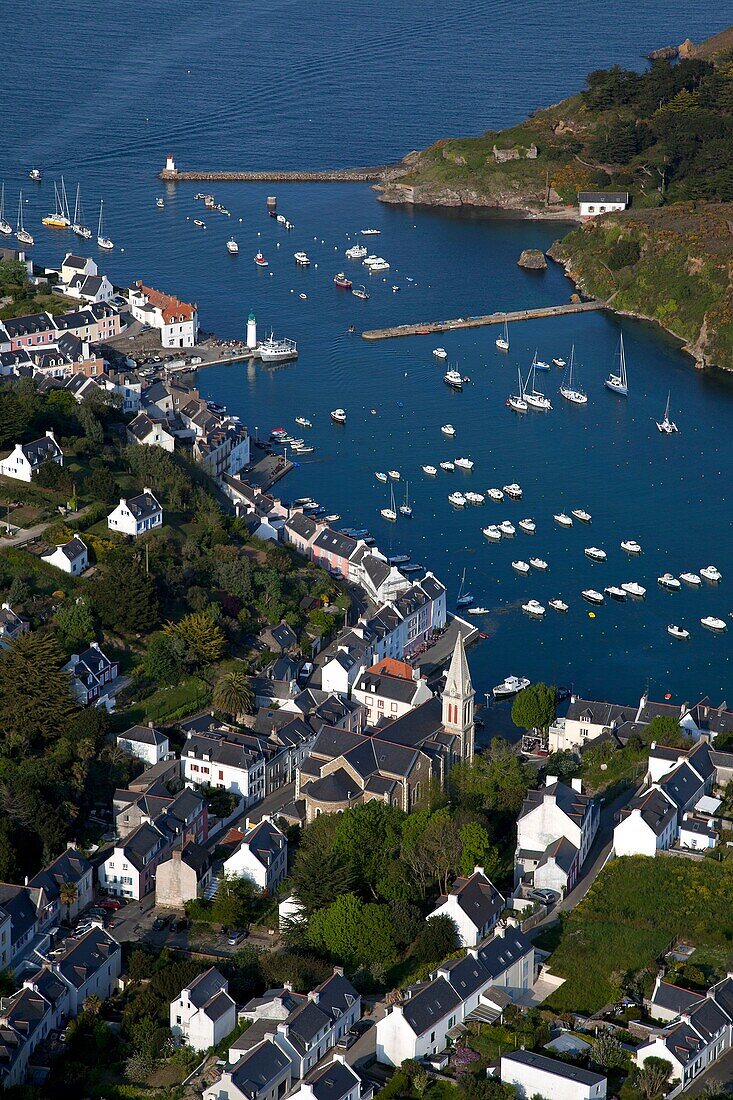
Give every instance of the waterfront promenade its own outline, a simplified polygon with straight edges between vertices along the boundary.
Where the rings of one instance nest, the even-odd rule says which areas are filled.
[[[362,337],[366,340],[376,340],[400,337],[440,333],[460,329],[464,329],[566,315],[601,310],[607,307],[606,301],[593,301],[588,302],[569,303],[557,306],[551,306],[506,312],[497,312],[487,315],[402,325],[362,331]]]

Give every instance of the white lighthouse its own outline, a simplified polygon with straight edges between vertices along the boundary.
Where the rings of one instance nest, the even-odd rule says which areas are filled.
[[[257,345],[257,332],[256,319],[254,313],[250,312],[247,321],[247,330],[246,341],[247,345],[250,349],[254,349]]]
[[[173,155],[168,153],[166,160],[165,171],[171,173],[176,173],[176,167]]]

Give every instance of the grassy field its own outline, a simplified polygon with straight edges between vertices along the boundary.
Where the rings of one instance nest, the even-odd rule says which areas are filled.
[[[629,979],[648,968],[656,969],[658,957],[675,937],[685,938],[693,944],[710,969],[710,978],[725,973],[733,961],[733,862],[707,859],[697,862],[665,856],[660,858],[624,857],[610,863],[600,875],[582,903],[570,913],[562,928],[559,944],[548,962],[552,972],[567,979],[546,1005],[558,1011],[571,1010],[589,1013],[619,998]]]

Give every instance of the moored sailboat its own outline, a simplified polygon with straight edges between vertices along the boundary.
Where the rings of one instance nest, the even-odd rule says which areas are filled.
[[[605,381],[605,386],[612,391],[623,396],[628,396],[628,387],[627,372],[623,336],[621,333],[617,353],[619,357],[619,368],[618,373],[611,372],[609,376]]]
[[[563,397],[570,402],[579,405],[584,405],[588,403],[588,398],[584,391],[574,384],[574,344],[571,350],[570,362],[566,371],[566,375],[560,388],[560,392]]]
[[[85,225],[80,193],[80,184],[78,184],[76,194],[74,215],[71,228],[74,233],[84,239],[90,239],[92,235],[91,229]]]
[[[34,237],[24,228],[23,219],[23,205],[22,189],[19,193],[19,198],[17,222],[15,234],[16,239],[21,243],[28,245],[34,245]]]
[[[662,433],[667,434],[672,434],[678,432],[678,428],[675,422],[671,421],[669,417],[670,398],[671,394],[669,391],[663,420],[660,422],[656,422],[658,430]]]
[[[4,209],[5,187],[3,182],[0,188],[0,233],[7,236],[12,234],[12,226],[4,219]]]
[[[111,250],[114,248],[114,244],[112,240],[104,234],[103,227],[103,200],[100,200],[100,210],[98,226],[97,243],[100,248],[107,250]]]

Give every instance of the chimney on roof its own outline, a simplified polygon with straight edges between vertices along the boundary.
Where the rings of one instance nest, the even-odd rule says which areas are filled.
[[[343,966],[333,966],[333,972],[334,976],[344,976],[344,970]]]
[[[55,441],[54,433],[53,430],[46,430],[45,435],[47,437]]]
[[[684,716],[688,712],[689,708],[689,704],[687,702],[683,702],[680,706],[680,717]]]
[[[479,865],[475,865],[474,868],[474,874],[479,874],[484,875],[484,867]]]
[[[545,785],[550,786],[558,782],[558,776],[554,775],[547,774],[545,778]]]
[[[155,728],[154,727],[154,722],[151,720],[149,720],[148,723],[148,727],[151,729]]]
[[[143,493],[147,494],[152,495],[152,491],[151,487],[145,486],[143,490]]]
[[[582,793],[582,779],[579,777],[575,777],[571,779],[571,785],[572,789],[578,793]]]
[[[570,703],[574,705],[577,701],[577,696],[573,694],[572,694],[570,699]]]
[[[650,750],[655,750],[657,746],[657,742],[656,741],[652,741],[650,745]]]
[[[506,928],[504,921],[500,921],[494,928],[494,938],[503,938],[505,934]]]
[[[292,981],[286,980],[283,984],[284,990],[292,993],[293,989]]]
[[[344,1054],[336,1053],[333,1059],[334,1062],[340,1062],[341,1064],[345,1064],[345,1058]]]
[[[316,990],[312,990],[308,992],[308,1000],[313,1002],[317,1004],[319,1001],[320,993]]]

